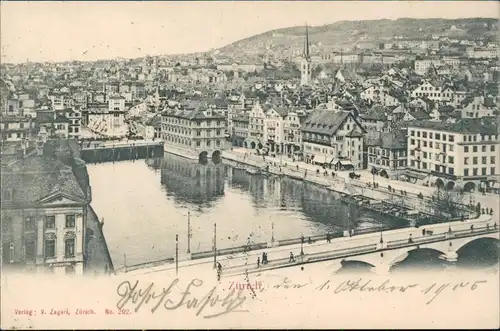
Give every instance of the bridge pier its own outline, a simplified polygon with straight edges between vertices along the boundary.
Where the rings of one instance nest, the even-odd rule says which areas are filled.
[[[345,261],[342,259],[338,259],[332,261],[328,264],[327,269],[331,276],[337,273],[343,266],[342,262]]]
[[[369,270],[379,275],[388,275],[390,272],[391,265],[387,264],[379,264]]]

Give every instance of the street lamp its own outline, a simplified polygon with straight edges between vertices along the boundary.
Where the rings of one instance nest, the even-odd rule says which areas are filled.
[[[214,243],[214,266],[213,266],[215,270],[217,267],[217,263],[216,258],[217,254],[216,239],[216,223],[214,223],[214,239],[213,237]]]
[[[275,240],[274,239],[274,222],[272,222],[272,234],[271,241],[273,244]]]
[[[190,254],[190,244],[191,234],[190,217],[190,211],[188,211],[188,226],[187,243],[187,253]]]
[[[304,254],[303,247],[304,241],[304,237],[305,236],[301,235],[301,253],[300,253],[302,257]]]
[[[176,265],[176,275],[178,275],[178,235],[176,235],[176,255],[175,259]]]

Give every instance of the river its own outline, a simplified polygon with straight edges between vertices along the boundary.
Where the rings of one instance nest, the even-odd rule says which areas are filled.
[[[104,233],[115,268],[140,263],[168,258],[175,255],[175,236],[179,235],[179,254],[187,253],[188,213],[191,228],[190,253],[212,250],[215,222],[216,224],[217,249],[243,245],[249,242],[257,243],[270,241],[273,236],[276,240],[321,234],[350,228],[357,229],[406,226],[402,220],[388,219],[346,204],[324,189],[313,185],[286,178],[252,175],[224,164],[209,163],[205,166],[178,156],[167,154],[162,158],[94,164],[88,165],[93,197],[92,205],[99,217],[104,218]]]

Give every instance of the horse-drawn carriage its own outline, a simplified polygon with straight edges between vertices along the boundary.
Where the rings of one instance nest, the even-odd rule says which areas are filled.
[[[350,178],[353,179],[358,179],[362,176],[358,174],[357,174],[354,172],[350,172],[349,175]]]

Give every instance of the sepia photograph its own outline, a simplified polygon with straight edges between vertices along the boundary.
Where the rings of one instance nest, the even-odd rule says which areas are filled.
[[[499,1],[211,1],[0,1],[0,115],[1,329],[330,329],[500,328],[500,82]]]

